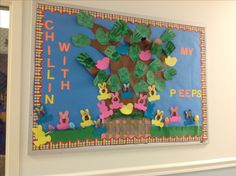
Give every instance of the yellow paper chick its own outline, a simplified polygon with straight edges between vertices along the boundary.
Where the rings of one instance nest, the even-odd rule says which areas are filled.
[[[131,103],[126,104],[128,105],[123,105],[120,110],[121,113],[127,115],[131,114],[133,111],[133,104]]]
[[[36,128],[32,128],[32,132],[34,133],[35,140],[36,139],[33,143],[38,147],[44,144],[46,144],[46,143],[51,141],[51,136],[48,135],[47,137],[45,133],[43,130],[41,125],[37,125],[39,126]]]
[[[148,90],[149,94],[148,101],[151,102],[156,100],[160,100],[160,95],[157,95],[156,86],[154,85],[150,85],[149,87],[148,85]]]
[[[97,99],[101,101],[101,100],[105,100],[111,98],[111,96],[109,92],[108,91],[106,84],[106,82],[103,82],[101,85],[99,82],[98,86],[100,95],[97,96]]]
[[[80,110],[80,113],[82,117],[83,122],[80,123],[80,126],[83,128],[91,126],[95,124],[95,122],[91,120],[91,115],[90,117],[89,110],[87,109],[85,110]]]
[[[177,58],[175,57],[168,56],[165,60],[166,65],[171,66],[171,67],[175,66],[177,62]]]
[[[162,117],[164,113],[163,111],[157,110],[157,112],[155,117],[156,118],[152,120],[152,124],[156,126],[158,126],[162,128],[164,125],[163,121],[162,123],[161,120],[162,122]]]

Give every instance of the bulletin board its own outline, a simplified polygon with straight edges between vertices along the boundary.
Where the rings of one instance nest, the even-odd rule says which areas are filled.
[[[163,143],[182,143],[189,142],[204,143],[208,140],[207,131],[206,75],[205,58],[205,28],[201,27],[122,15],[78,8],[74,8],[48,4],[38,3],[36,9],[35,34],[35,50],[34,67],[32,132],[32,151],[74,148],[120,145]]]

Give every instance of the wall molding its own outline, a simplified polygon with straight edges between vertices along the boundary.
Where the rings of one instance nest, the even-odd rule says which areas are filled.
[[[111,176],[109,175],[116,176],[155,176],[171,174],[187,173],[191,172],[204,171],[218,169],[234,167],[236,167],[236,157],[232,157],[228,158],[222,158],[218,159],[206,160],[187,162],[174,163],[170,164],[156,165],[147,166],[139,167],[119,168],[117,169],[99,170],[86,172],[70,173],[66,174],[44,175],[45,176]]]

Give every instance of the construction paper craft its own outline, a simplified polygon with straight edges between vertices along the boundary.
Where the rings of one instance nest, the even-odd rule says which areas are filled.
[[[94,120],[93,122],[89,113],[89,110],[87,109],[84,110],[80,110],[80,113],[82,117],[82,123],[81,121],[80,125],[82,128],[89,127],[93,125],[94,125]]]
[[[109,105],[110,109],[114,109],[112,110],[117,109],[118,109],[122,107],[124,105],[122,104],[124,103],[120,102],[119,93],[117,92],[113,93],[111,93],[111,98],[112,96],[111,102],[113,102]]]
[[[97,60],[96,67],[101,70],[105,70],[109,67],[110,61],[111,60],[107,57],[104,57],[104,58],[98,61]]]
[[[32,132],[32,150],[36,151],[78,147],[113,145],[125,145],[145,143],[158,143],[193,142],[204,143],[208,140],[207,129],[206,76],[205,55],[205,31],[203,27],[167,22],[101,12],[85,10],[81,8],[46,4],[37,2],[36,6],[35,47],[33,95],[33,113],[31,134]]]
[[[141,51],[139,55],[140,60],[145,61],[147,61],[151,59],[151,54],[150,50],[145,50],[147,51]]]
[[[100,93],[97,97],[98,100],[105,100],[111,98],[111,96],[109,92],[108,91],[107,87],[106,86],[106,82],[103,82],[101,85],[100,83],[98,84],[99,92]]]
[[[147,95],[143,95],[142,92],[139,96],[138,102],[134,104],[134,108],[142,111],[146,111],[147,107],[146,108],[146,103]]]
[[[36,145],[38,147],[44,144],[46,144],[46,143],[51,141],[51,137],[50,135],[46,135],[46,134],[43,130],[41,125],[37,125],[39,126],[36,128],[32,128],[32,132],[34,133],[35,139],[33,142],[35,146]]]
[[[181,117],[178,116],[178,107],[171,107],[171,111],[170,109],[171,113],[171,117],[170,117],[169,121],[173,123],[177,123],[181,121]]]
[[[70,128],[69,117],[68,118],[69,113],[70,112],[66,111],[63,113],[64,112],[59,112],[59,118],[60,118],[58,126],[57,124],[57,129],[60,130],[65,130]]]
[[[157,110],[156,114],[155,119],[152,120],[152,124],[155,126],[159,126],[157,127],[163,128],[164,124],[164,122],[162,122],[162,117],[164,113],[163,111]]]

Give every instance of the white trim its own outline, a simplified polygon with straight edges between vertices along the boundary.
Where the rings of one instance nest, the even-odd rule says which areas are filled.
[[[155,176],[172,174],[185,173],[193,172],[210,170],[219,169],[223,168],[236,167],[236,157],[232,157],[234,158],[225,158],[221,159],[205,160],[199,161],[185,162],[168,164],[139,167],[121,168],[117,169],[105,170],[101,170],[86,172],[74,173],[62,174],[58,174],[42,175],[45,176],[112,176]]]
[[[22,69],[21,64],[22,66],[22,23],[23,5],[23,1],[14,1],[10,6],[10,17],[9,40],[9,45],[8,66],[7,103],[7,115],[6,150],[6,176],[18,176],[20,172],[20,162],[19,164],[20,156],[20,131],[21,109],[21,87],[22,83],[21,81],[22,77],[21,73]]]

